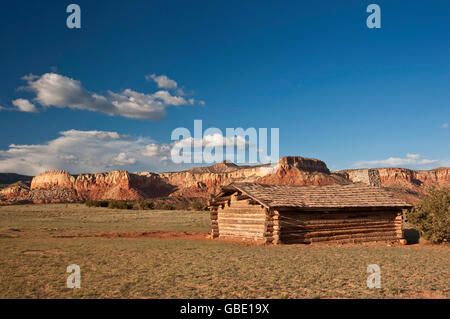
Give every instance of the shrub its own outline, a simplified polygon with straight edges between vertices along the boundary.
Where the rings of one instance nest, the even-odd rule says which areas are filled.
[[[175,210],[175,207],[172,205],[168,203],[164,203],[161,207],[162,210]]]
[[[442,189],[432,188],[428,193],[408,214],[408,222],[414,225],[424,238],[434,243],[450,242],[450,189]]]
[[[94,206],[94,201],[88,200],[87,200],[83,203],[87,206],[90,207],[94,207],[95,205]]]
[[[102,201],[87,200],[83,203],[87,206],[90,207],[108,207],[108,201]]]
[[[191,210],[202,211],[206,209],[206,202],[202,200],[195,200],[190,203],[190,208]]]
[[[132,204],[125,201],[109,201],[108,206],[108,208],[117,209],[132,209],[133,207],[133,205]]]
[[[175,210],[175,208],[172,204],[164,202],[156,202],[155,205],[155,209],[162,210]]]
[[[136,209],[143,210],[147,210],[154,209],[154,204],[153,202],[149,202],[144,200],[140,200],[136,202],[134,208]]]
[[[175,208],[173,209],[180,210],[188,210],[189,208],[189,203],[186,201],[179,201],[177,202],[171,203],[169,204]]]

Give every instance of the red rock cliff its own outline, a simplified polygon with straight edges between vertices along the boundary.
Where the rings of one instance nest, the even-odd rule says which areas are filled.
[[[349,183],[346,179],[338,175],[331,174],[326,165],[325,162],[316,159],[288,156],[290,157],[284,157],[279,160],[278,171],[260,178],[256,182],[263,184],[284,185],[326,185],[338,183],[341,184]]]
[[[200,167],[185,171],[179,172],[161,173],[159,175],[164,182],[175,187],[174,195],[193,197],[209,197],[210,194],[214,194],[218,192],[221,186],[227,185],[236,181],[241,181],[252,182],[263,176],[274,171],[277,168],[269,165],[253,166],[240,166],[230,163],[222,162],[209,167]]]
[[[33,178],[30,189],[26,184],[11,185],[0,191],[0,203],[12,203],[21,201],[38,203],[45,202],[74,202],[82,200],[133,200],[165,196],[202,197],[207,197],[218,192],[220,187],[236,181],[243,181],[267,184],[292,185],[324,185],[337,183],[342,184],[354,182],[361,182],[376,186],[380,186],[400,190],[408,196],[416,197],[425,192],[427,187],[433,186],[442,187],[450,187],[450,168],[443,167],[427,171],[417,171],[401,168],[359,169],[330,172],[324,162],[317,159],[298,157],[282,157],[277,165],[239,166],[231,163],[223,162],[207,167],[200,167],[185,171],[162,173],[158,174],[149,172],[137,173],[131,173],[124,171],[116,171],[105,173],[72,175],[65,171],[57,170],[45,172]]]
[[[55,170],[40,174],[34,178],[31,183],[31,193],[38,193],[43,190],[53,190],[53,195],[56,201],[66,201],[57,194],[63,192],[70,195],[67,201],[86,200],[105,200],[109,199],[122,200],[135,200],[150,197],[166,195],[169,189],[160,180],[159,176],[155,174],[150,174],[147,176],[142,176],[124,171],[115,171],[106,173],[84,174],[72,176],[67,171]],[[35,197],[30,200],[36,201]]]
[[[362,169],[346,170],[335,172],[354,182],[363,182],[370,185],[379,186],[395,189],[414,195],[421,195],[425,193],[429,187],[450,187],[450,168],[446,167],[441,167],[430,170],[413,170],[402,168],[384,168]],[[408,199],[413,199],[410,195]]]

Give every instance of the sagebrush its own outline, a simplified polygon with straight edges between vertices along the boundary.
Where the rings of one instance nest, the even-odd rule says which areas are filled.
[[[408,214],[408,221],[415,226],[420,233],[425,239],[435,243],[450,242],[450,189],[448,188],[436,189],[438,188],[431,188],[428,193]]]

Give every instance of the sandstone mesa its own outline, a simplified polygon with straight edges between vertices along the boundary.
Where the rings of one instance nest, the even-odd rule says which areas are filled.
[[[0,190],[0,204],[29,203],[46,203],[77,202],[85,200],[136,200],[170,196],[180,196],[188,198],[208,198],[218,192],[221,186],[227,185],[233,182],[253,182],[265,184],[288,185],[316,185],[345,184],[359,182],[375,186],[388,188],[401,198],[413,202],[431,186],[442,187],[450,187],[450,168],[446,167],[437,168],[432,170],[413,170],[402,168],[385,168],[353,169],[331,172],[327,167],[326,163],[320,160],[300,157],[288,156],[280,159],[278,165],[240,166],[226,162],[218,163],[212,166],[194,168],[187,171],[159,173],[148,172],[132,173],[125,171],[115,171],[103,173],[71,175],[68,171],[54,170],[41,173],[33,178],[30,185],[25,181],[21,181],[11,184]]]

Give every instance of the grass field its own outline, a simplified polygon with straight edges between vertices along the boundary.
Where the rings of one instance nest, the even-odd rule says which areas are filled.
[[[91,208],[75,204],[67,205],[52,205],[0,206],[0,298],[450,298],[450,249],[446,246],[417,245],[407,246],[369,245],[326,246],[302,245],[252,246],[206,239],[205,235],[209,228],[209,216],[208,212],[115,210],[104,208]],[[66,289],[66,267],[70,264],[78,264],[81,269],[81,289]],[[366,269],[369,264],[378,264],[381,268],[381,289],[368,289],[366,285],[367,274]],[[141,236],[156,230],[163,231],[161,235],[189,232],[195,235],[191,237],[161,236],[157,238]]]

